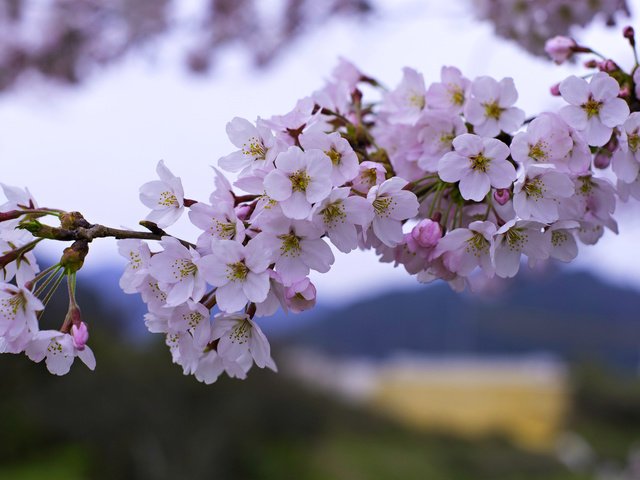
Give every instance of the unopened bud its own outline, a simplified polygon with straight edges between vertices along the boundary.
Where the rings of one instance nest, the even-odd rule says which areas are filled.
[[[426,248],[431,248],[436,246],[438,242],[442,237],[442,229],[439,223],[429,219],[423,219],[411,230],[411,236],[419,246]]]
[[[555,96],[559,96],[561,95],[559,86],[561,85],[558,82],[550,87],[550,91],[551,95]]]
[[[60,222],[61,228],[68,230],[74,230],[80,227],[88,228],[91,226],[86,220],[80,212],[64,212],[60,217]]]
[[[510,193],[508,189],[497,189],[494,193],[493,197],[496,202],[500,205],[504,205],[509,201],[510,197]]]
[[[610,165],[611,161],[611,154],[607,149],[602,149],[595,155],[594,162],[594,167],[600,169],[605,169]]]
[[[64,249],[60,262],[60,264],[64,269],[66,273],[75,273],[83,266],[84,260],[89,251],[88,242],[85,240],[76,240],[71,246]]]
[[[626,85],[620,89],[618,96],[623,98],[627,98],[629,97],[631,93],[630,89],[628,85]]]
[[[72,341],[75,348],[80,351],[84,350],[89,337],[87,325],[81,321],[79,325],[73,324],[71,328]]]
[[[597,60],[593,59],[587,61],[583,64],[585,68],[596,68],[599,66],[599,62]]]
[[[635,47],[635,34],[634,30],[632,26],[625,26],[623,30],[623,36],[628,39],[631,45]]]
[[[577,46],[576,42],[572,38],[561,36],[557,36],[547,40],[545,47],[545,52],[552,58],[555,63],[560,64],[564,62],[573,55],[576,50]]]
[[[619,70],[619,68],[616,63],[612,60],[609,59],[602,62],[598,66],[600,70],[604,72],[611,73]]]
[[[248,217],[252,210],[252,206],[244,204],[236,207],[235,210],[236,215],[239,220],[243,221],[247,220]]]

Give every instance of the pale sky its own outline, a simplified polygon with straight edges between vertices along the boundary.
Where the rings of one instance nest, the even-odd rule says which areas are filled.
[[[573,73],[584,73],[578,66],[557,67],[547,60],[534,58],[513,44],[494,38],[491,25],[478,23],[471,16],[465,0],[453,2],[380,0],[381,14],[365,22],[338,20],[328,23],[297,42],[265,71],[254,72],[242,52],[231,50],[221,55],[215,73],[207,77],[194,77],[184,72],[175,54],[180,39],[166,39],[162,53],[152,60],[139,55],[96,75],[78,89],[33,84],[0,98],[0,181],[10,185],[27,186],[42,206],[81,211],[89,221],[112,226],[134,227],[148,212],[138,199],[138,186],[155,178],[155,164],[161,159],[182,179],[186,197],[207,201],[212,185],[211,165],[234,149],[225,134],[225,124],[235,116],[254,119],[285,113],[302,97],[321,87],[340,55],[352,61],[366,73],[393,87],[400,79],[402,66],[410,66],[424,73],[427,83],[438,80],[441,65],[456,65],[470,78],[481,75],[512,76],[521,95],[517,105],[531,115],[562,104],[549,96],[547,87]],[[371,252],[356,252],[337,255],[335,266],[328,274],[313,276],[320,298],[338,301],[400,285],[413,285],[417,282],[402,270],[378,263]],[[630,211],[619,216],[621,235],[608,234],[596,247],[583,247],[577,267],[587,267],[617,282],[640,287],[640,264],[636,252],[640,230],[638,215]],[[600,23],[577,35],[579,39],[629,67],[633,58],[618,28],[606,29]],[[86,268],[97,268],[106,264],[123,264],[112,240],[94,241]],[[185,220],[168,231],[183,238],[196,239],[197,231]],[[631,1],[632,10],[640,12],[640,0]]]

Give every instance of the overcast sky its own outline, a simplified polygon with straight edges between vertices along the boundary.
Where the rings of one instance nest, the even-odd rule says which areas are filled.
[[[138,186],[155,178],[155,164],[162,158],[173,172],[182,178],[187,197],[207,200],[212,183],[211,165],[234,148],[225,135],[225,124],[235,116],[253,119],[287,112],[302,97],[321,87],[340,55],[352,61],[364,71],[393,87],[400,79],[402,66],[411,66],[424,73],[427,82],[438,80],[441,65],[456,65],[469,77],[484,75],[513,77],[521,96],[518,104],[529,116],[561,104],[548,95],[548,87],[571,73],[583,72],[579,67],[558,67],[546,60],[534,58],[514,45],[494,37],[491,25],[479,23],[471,17],[465,0],[453,2],[380,0],[382,12],[366,22],[335,20],[301,39],[265,71],[253,71],[242,52],[230,50],[222,55],[214,73],[207,77],[193,77],[183,71],[174,47],[181,39],[165,39],[163,51],[154,60],[134,55],[121,64],[96,74],[80,88],[29,85],[17,92],[0,97],[0,182],[29,188],[42,206],[81,211],[90,221],[113,226],[135,227],[147,212],[138,199]],[[322,299],[343,300],[357,294],[416,282],[402,270],[379,264],[370,252],[337,255],[335,267],[327,274],[313,277]],[[620,215],[620,236],[608,233],[597,246],[583,248],[577,266],[585,266],[619,283],[640,286],[640,263],[636,253],[640,228],[631,211]],[[628,67],[633,59],[617,28],[607,30],[599,24],[579,33],[579,38]],[[115,241],[96,241],[87,260],[89,268],[118,263]],[[168,230],[179,236],[196,239],[197,231],[184,222]],[[634,11],[640,11],[639,0],[630,2]]]

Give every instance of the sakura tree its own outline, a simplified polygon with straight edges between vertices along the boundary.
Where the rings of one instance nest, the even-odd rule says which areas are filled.
[[[120,254],[129,261],[119,283],[125,293],[139,294],[149,308],[144,320],[149,331],[163,336],[175,363],[204,383],[212,383],[222,374],[244,379],[253,365],[276,370],[268,341],[259,326],[259,319],[281,310],[295,314],[315,306],[317,291],[309,277],[311,272],[328,273],[335,261],[332,246],[345,254],[358,249],[373,249],[381,261],[401,266],[420,282],[445,281],[457,292],[469,287],[476,276],[509,278],[517,275],[524,255],[530,265],[553,258],[567,263],[578,255],[578,244],[595,244],[607,229],[618,232],[614,212],[618,200],[640,199],[640,80],[633,28],[623,29],[636,61],[631,72],[568,37],[557,37],[547,41],[547,51],[558,64],[577,54],[589,55],[584,78],[572,76],[550,89],[567,104],[556,112],[542,112],[530,118],[516,106],[519,95],[512,79],[483,76],[470,80],[454,67],[443,67],[440,79],[427,85],[419,72],[405,67],[401,84],[390,90],[342,59],[323,88],[300,100],[291,112],[252,122],[234,117],[226,127],[233,148],[212,172],[212,190],[208,199],[193,199],[186,196],[180,179],[161,160],[156,167],[157,178],[140,186],[140,199],[148,211],[139,231],[113,228],[87,221],[81,213],[39,206],[29,190],[2,185],[7,201],[0,208],[0,267],[0,352],[23,353],[59,376],[68,372],[76,356],[93,370],[96,361],[88,344],[89,330],[76,299],[76,275],[95,239],[116,238]],[[63,282],[68,290],[69,310],[58,330],[41,329],[39,320],[51,296]],[[41,270],[33,250],[44,241],[71,242],[58,262]],[[167,230],[184,214],[201,233],[196,239],[177,238]],[[235,174],[233,184],[222,170]]]

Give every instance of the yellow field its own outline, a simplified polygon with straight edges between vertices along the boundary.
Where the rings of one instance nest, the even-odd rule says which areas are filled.
[[[467,364],[461,365],[432,365],[425,367],[398,365],[383,370],[378,376],[375,388],[370,393],[370,405],[378,411],[388,415],[412,427],[447,432],[469,437],[484,436],[490,434],[502,435],[528,449],[545,450],[551,448],[557,435],[561,429],[568,402],[568,394],[565,376],[560,371],[523,368],[519,365]]]

